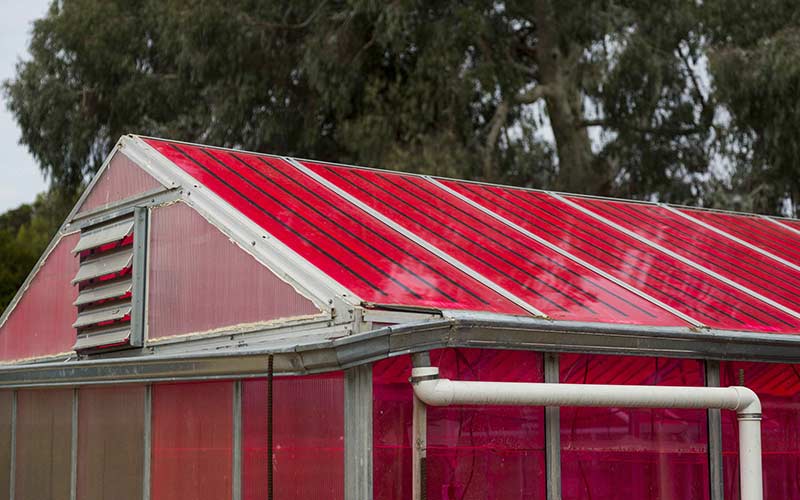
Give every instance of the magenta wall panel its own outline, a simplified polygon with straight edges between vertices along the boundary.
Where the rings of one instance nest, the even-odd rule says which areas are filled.
[[[202,332],[233,325],[262,322],[320,313],[317,307],[234,243],[193,209],[181,202],[152,210],[151,216],[148,288],[149,298],[148,323],[148,338],[160,338],[195,332]]]
[[[79,238],[78,234],[73,234],[64,237],[58,242],[34,277],[28,288],[0,328],[0,360],[7,361],[25,359],[70,352],[76,340],[76,333],[72,326],[77,316],[77,309],[73,306],[78,290],[70,283],[78,269],[78,260],[71,252]]]
[[[787,260],[800,265],[800,235],[783,226],[769,221],[762,217],[702,210],[681,209],[682,212],[702,221]]]
[[[158,181],[143,170],[123,153],[117,152],[81,206],[80,213],[92,210],[112,202],[120,200],[161,187]]]
[[[596,212],[638,234],[725,277],[749,288],[787,307],[800,311],[800,272],[773,260],[768,260],[761,254],[728,238],[723,237],[699,224],[695,224],[663,207],[655,205],[573,197],[573,201]]]
[[[708,326],[723,329],[795,333],[800,332],[800,320],[751,297],[731,286],[662,253],[564,203],[545,193],[513,188],[504,188],[446,180],[447,185],[530,231],[533,232],[623,281],[632,285]]]
[[[427,498],[445,499],[496,500],[515,498],[545,498],[544,463],[544,411],[538,407],[461,407],[431,408],[428,416]],[[411,434],[412,390],[408,380],[411,368],[410,358],[405,356],[377,362],[373,368],[374,410],[374,499],[379,500],[407,499],[411,497]],[[541,355],[533,352],[462,349],[431,351],[431,361],[434,366],[440,366],[442,377],[463,380],[543,382]]]
[[[762,452],[764,500],[800,500],[800,365],[741,362],[723,362],[721,366],[721,386],[744,385],[757,393],[762,403]],[[738,449],[738,428],[735,412],[722,412],[723,434],[723,455],[725,499],[739,500]]]
[[[343,374],[339,372],[319,376],[285,377],[275,378],[273,384],[273,458],[274,495],[276,499],[289,500],[319,499],[340,500],[344,497],[344,391]],[[242,496],[243,500],[261,500],[267,498],[267,384],[265,380],[243,381],[242,412]]]
[[[561,408],[561,460],[563,497],[571,499],[609,500],[614,499],[639,500],[671,499],[694,500],[709,498],[707,447],[707,420],[705,410],[594,408],[565,408]],[[690,360],[564,354],[560,356],[561,383],[704,386],[703,362]]]
[[[285,161],[276,157],[194,146],[147,139],[148,143],[170,160],[275,237],[363,299],[370,302],[458,309],[481,310],[517,314],[525,314],[522,309],[428,251],[339,197],[313,180]]]
[[[233,381],[199,383],[155,384],[152,390],[152,445],[151,468],[151,500],[222,500],[231,498],[232,484]]]
[[[422,238],[463,262],[555,319],[655,325],[686,325],[683,321],[662,309],[494,219],[436,186],[422,177],[364,169],[341,167],[311,162],[302,162],[308,167]]]

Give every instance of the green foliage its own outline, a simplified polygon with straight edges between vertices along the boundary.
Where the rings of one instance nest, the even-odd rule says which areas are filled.
[[[32,204],[25,204],[0,215],[0,267],[0,311],[4,310],[36,263],[68,213],[75,201],[75,197],[56,191],[52,191],[48,193],[40,194]]]

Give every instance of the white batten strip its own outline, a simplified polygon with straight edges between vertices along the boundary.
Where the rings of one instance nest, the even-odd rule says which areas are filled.
[[[794,228],[788,225],[777,219],[770,217],[761,215],[761,218],[766,220],[785,229],[798,235],[800,235],[800,230]]]
[[[800,313],[773,300],[700,264],[689,259],[622,226],[595,212],[565,198],[557,193],[546,192],[555,198],[601,222],[655,249],[660,251],[681,262],[727,284],[732,287],[777,309],[795,318],[800,319]]]
[[[425,176],[427,180],[441,189],[498,221],[528,237],[576,263],[596,273],[621,287],[678,317],[696,327],[707,327],[703,323],[663,302],[643,291],[619,279],[586,261],[576,256],[497,213],[431,177]]]
[[[394,221],[310,169],[292,158],[283,158],[305,174],[368,214],[437,256],[492,290],[536,316],[547,318],[546,314],[516,295],[444,251],[413,233]]]
[[[723,230],[713,226],[689,214],[683,212],[675,208],[665,204],[658,204],[662,207],[675,214],[701,226],[718,234],[734,241],[754,251],[770,258],[780,263],[797,271],[800,271],[800,266],[778,256],[762,248],[741,239]]]

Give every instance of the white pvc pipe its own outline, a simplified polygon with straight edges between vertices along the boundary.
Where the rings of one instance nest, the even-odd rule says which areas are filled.
[[[761,405],[757,395],[746,387],[691,387],[532,383],[454,381],[438,378],[438,368],[432,367],[413,368],[411,380],[416,398],[430,406],[468,405],[559,406],[651,408],[727,409],[737,412],[739,423],[741,500],[762,500],[761,433]]]

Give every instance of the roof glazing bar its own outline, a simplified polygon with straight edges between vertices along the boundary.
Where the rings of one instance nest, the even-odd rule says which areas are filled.
[[[422,176],[427,180],[441,189],[514,230],[541,244],[576,263],[598,274],[604,278],[669,312],[696,327],[707,327],[703,323],[688,315],[674,308],[643,291],[619,279],[588,262],[576,256],[508,219],[431,177]]]
[[[689,214],[668,205],[660,203],[660,206],[677,215],[729,239],[754,251],[761,254],[797,271],[800,271],[800,265],[795,264],[753,244],[739,238],[723,230],[709,224]]]
[[[800,319],[800,313],[769,298],[694,261],[685,257],[618,224],[601,215],[574,202],[554,192],[546,191],[549,195],[577,210],[655,249],[722,282],[791,316]]]
[[[446,252],[408,230],[398,223],[379,212],[299,162],[289,157],[283,157],[286,161],[308,176],[368,214],[430,252],[515,304],[532,314],[544,318],[548,316],[534,306],[454,257]]]
[[[779,226],[784,229],[788,230],[800,236],[800,230],[794,228],[788,225],[777,219],[767,216],[762,215],[758,216],[774,224]]]

